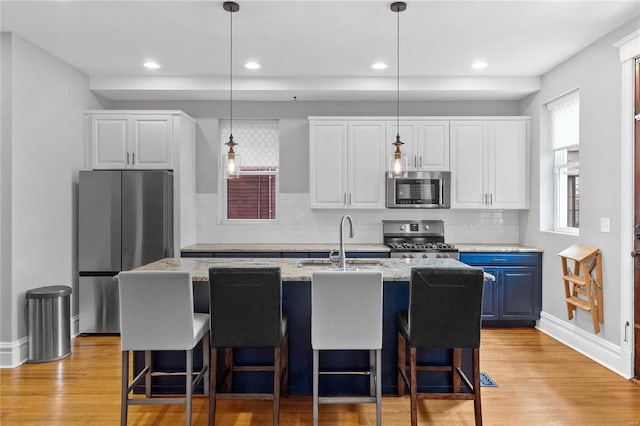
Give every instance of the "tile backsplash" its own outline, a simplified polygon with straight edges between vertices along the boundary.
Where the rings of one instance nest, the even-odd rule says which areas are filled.
[[[201,193],[197,195],[197,243],[338,243],[338,229],[340,218],[345,214],[349,214],[353,219],[356,233],[354,239],[346,242],[359,243],[382,243],[382,219],[443,219],[445,226],[445,241],[452,243],[519,243],[519,214],[517,210],[498,210],[400,209],[363,210],[357,209],[310,209],[309,193],[293,193],[280,194],[278,217],[274,223],[221,223],[217,194]]]

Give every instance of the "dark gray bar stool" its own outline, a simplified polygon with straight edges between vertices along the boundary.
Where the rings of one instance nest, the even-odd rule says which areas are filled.
[[[193,313],[193,286],[190,272],[170,272],[132,271],[119,273],[119,292],[122,360],[122,378],[121,425],[126,425],[128,405],[140,405],[185,404],[186,418],[185,425],[191,425],[192,390],[202,380],[204,384],[204,392],[208,395],[209,385],[209,316],[205,314]],[[177,375],[185,375],[186,385],[186,396],[182,398],[152,398],[151,379],[156,376]],[[157,372],[153,370],[151,352],[161,350],[186,350],[186,372]],[[145,367],[129,384],[129,351],[145,351]],[[197,374],[193,374],[193,349],[201,340],[203,344],[203,367]],[[129,399],[129,394],[144,379],[146,398]]]
[[[209,268],[211,331],[211,374],[209,418],[209,425],[215,424],[216,399],[252,399],[273,400],[273,424],[278,426],[280,396],[288,396],[288,317],[282,313],[282,288],[280,268],[271,267],[267,268]],[[266,394],[244,393],[232,393],[233,372],[256,372],[258,371],[273,371],[273,393]],[[233,348],[274,348],[274,365],[236,366],[233,361]],[[218,382],[217,361],[217,348],[225,348],[225,371]],[[224,393],[217,392],[218,383],[224,383]]]
[[[313,354],[313,424],[318,425],[318,404],[355,403],[376,403],[376,425],[381,426],[381,372],[383,280],[382,273],[378,271],[324,271],[312,273],[311,334]],[[319,396],[319,375],[343,375],[368,375],[370,391],[369,396]],[[320,370],[319,355],[320,350],[369,350],[369,369],[365,371],[334,371]]]
[[[399,313],[397,317],[398,343],[398,396],[404,395],[406,385],[410,387],[411,411],[411,426],[417,425],[417,399],[470,399],[474,401],[475,425],[482,425],[479,354],[482,304],[483,276],[483,269],[471,268],[413,268],[411,276],[409,310]],[[417,372],[448,371],[452,372],[452,393],[417,393]],[[453,348],[452,364],[443,366],[416,365],[416,348]],[[471,382],[461,369],[461,348],[472,348],[472,377]],[[410,377],[407,376],[406,350],[408,345],[410,356],[409,367]],[[461,390],[461,379],[466,390]]]

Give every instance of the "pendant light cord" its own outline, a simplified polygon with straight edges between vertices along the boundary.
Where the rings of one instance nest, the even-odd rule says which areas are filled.
[[[400,46],[400,22],[399,24],[400,16],[400,10],[396,10],[397,16],[397,133],[399,137],[399,109],[400,101],[399,83],[400,65],[399,60],[400,56],[399,52]]]
[[[230,64],[229,62],[230,68],[230,74],[229,72],[230,80],[230,134],[232,137],[233,129],[233,64],[233,9],[230,12]]]

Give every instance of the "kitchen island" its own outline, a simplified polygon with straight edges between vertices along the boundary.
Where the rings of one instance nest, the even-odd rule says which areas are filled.
[[[312,386],[312,354],[310,333],[311,321],[311,278],[314,271],[338,269],[322,259],[248,258],[229,259],[207,258],[165,258],[135,269],[151,271],[186,271],[191,273],[194,284],[194,303],[196,312],[209,312],[208,269],[213,266],[236,267],[280,267],[283,284],[283,310],[289,313],[289,385],[291,394],[311,395]],[[413,259],[409,262],[403,259],[388,259],[351,259],[347,264],[347,270],[380,270],[383,274],[383,326],[382,381],[383,394],[392,394],[396,393],[397,361],[396,316],[399,311],[408,309],[409,283],[412,267],[470,267],[454,259]],[[367,393],[369,380],[366,376],[354,377],[324,376],[320,384],[321,393],[329,394]],[[321,362],[324,368],[346,370],[368,366],[368,353],[364,351],[328,351],[322,354]],[[234,375],[234,387],[237,391],[256,392],[269,392],[272,381],[270,375],[253,373]],[[451,385],[450,375],[443,372],[419,377],[418,386],[421,391],[443,391]],[[154,353],[153,363],[156,367],[168,370],[181,367],[184,361],[182,353],[163,353]],[[184,391],[183,379],[176,377],[154,378],[154,392],[167,393]],[[239,363],[247,363],[262,359],[266,362],[272,358],[272,351],[260,349],[235,350],[234,357]],[[443,349],[419,350],[418,360],[444,364],[451,360],[451,351]],[[470,352],[463,351],[463,370],[470,373]],[[142,353],[134,356],[134,370],[139,371],[143,363]],[[194,350],[194,369],[200,368],[201,358],[199,350]]]

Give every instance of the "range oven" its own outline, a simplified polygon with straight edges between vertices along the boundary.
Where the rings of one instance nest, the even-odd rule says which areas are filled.
[[[391,177],[387,178],[386,192],[386,208],[450,208],[450,172],[407,172],[403,177]]]
[[[459,260],[459,250],[454,246],[444,242],[444,222],[441,220],[383,220],[383,243],[391,249],[390,256],[393,258],[451,258]]]

